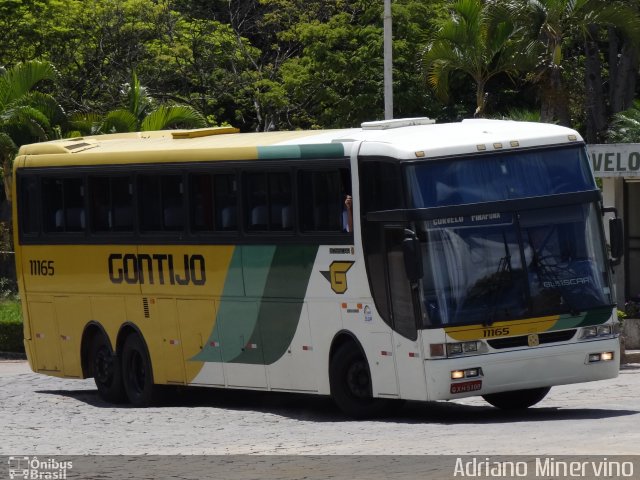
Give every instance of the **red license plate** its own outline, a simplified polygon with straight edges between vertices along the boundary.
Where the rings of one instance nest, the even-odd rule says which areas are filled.
[[[451,384],[450,391],[453,394],[463,393],[477,391],[481,389],[482,385],[482,380],[474,380],[476,381],[471,381],[459,383]]]

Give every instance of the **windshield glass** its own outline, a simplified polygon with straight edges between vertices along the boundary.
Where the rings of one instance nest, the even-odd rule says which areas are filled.
[[[523,198],[591,190],[596,188],[589,166],[584,147],[573,146],[571,147],[517,151],[473,158],[423,162],[407,166],[407,176],[410,208],[427,208]]]
[[[418,235],[422,242],[425,275],[422,284],[422,299],[431,325],[484,323],[543,315],[576,312],[612,304],[597,210],[594,204],[587,204],[513,212],[453,217],[418,222]]]

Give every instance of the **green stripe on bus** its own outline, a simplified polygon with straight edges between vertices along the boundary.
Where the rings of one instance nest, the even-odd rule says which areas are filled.
[[[607,307],[605,308],[601,308],[581,313],[577,315],[563,314],[549,331],[562,330],[579,327],[581,327],[601,324],[607,321],[611,316],[612,308]]]
[[[284,355],[292,341],[299,323],[309,280],[318,250],[318,246],[279,246],[276,250],[266,284],[258,316],[257,327],[249,341],[250,345],[257,345],[262,353],[262,362],[267,365],[275,362]],[[236,363],[254,363],[254,351],[247,349],[232,362]]]
[[[339,143],[334,144],[316,144],[294,145],[268,146],[257,147],[259,159],[292,159],[331,158],[341,158],[345,156],[343,144]]]
[[[202,351],[190,360],[210,362],[229,362],[249,364],[272,364],[285,353],[295,334],[300,319],[305,295],[318,248],[317,246],[241,246],[234,250],[218,310],[215,327]],[[244,282],[245,297],[237,297],[239,282]]]
[[[196,361],[223,362],[230,361],[237,357],[245,350],[254,331],[258,320],[259,304],[255,301],[247,301],[245,297],[249,296],[261,298],[276,248],[275,246],[239,246],[235,249],[231,260],[216,317],[215,327],[202,351],[191,359]],[[239,291],[239,285],[243,285],[243,291]],[[220,343],[220,347],[211,346],[216,343]]]

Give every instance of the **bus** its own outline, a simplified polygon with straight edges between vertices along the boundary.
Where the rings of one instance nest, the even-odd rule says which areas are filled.
[[[229,127],[87,136],[22,146],[14,162],[13,209],[16,262],[24,319],[24,344],[32,371],[65,378],[94,378],[100,397],[109,402],[127,402],[140,407],[154,403],[167,384],[330,395],[345,414],[363,418],[398,404],[392,400],[434,401],[479,396],[500,409],[528,408],[544,398],[551,386],[613,378],[619,371],[619,331],[610,274],[621,255],[621,219],[610,217],[607,229],[602,218],[613,210],[603,206],[588,160],[585,144],[577,132],[556,125],[477,119],[440,125],[424,117],[364,123],[361,128],[243,133]]]

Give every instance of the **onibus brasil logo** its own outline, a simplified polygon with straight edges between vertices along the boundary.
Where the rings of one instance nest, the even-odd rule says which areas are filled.
[[[41,460],[37,457],[21,456],[10,456],[8,460],[9,470],[9,479],[40,480],[62,480],[67,479],[67,471],[73,468],[72,461],[61,461],[51,458]]]

